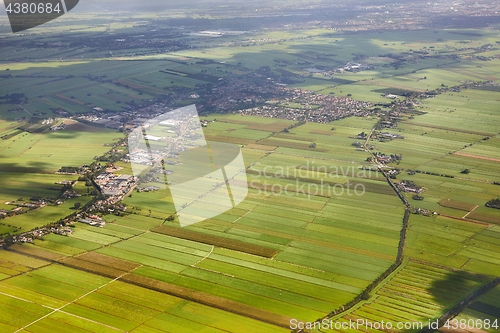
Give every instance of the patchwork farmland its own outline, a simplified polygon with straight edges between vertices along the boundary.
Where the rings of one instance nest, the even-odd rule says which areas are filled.
[[[498,33],[493,30],[420,30],[418,37],[407,31],[348,33],[317,28],[309,30],[257,31],[211,39],[177,32],[171,40],[185,38],[194,43],[183,49],[137,48],[112,50],[97,47],[62,49],[56,48],[16,49],[8,44],[0,56],[2,101],[23,90],[25,101],[0,104],[0,211],[7,216],[0,221],[2,240],[70,217],[77,222],[84,206],[102,198],[89,179],[109,168],[117,174],[133,174],[122,132],[92,125],[94,118],[129,120],[145,111],[198,103],[206,139],[240,145],[245,163],[249,190],[247,198],[233,209],[190,227],[180,228],[170,190],[131,191],[114,207],[99,215],[103,228],[76,222],[64,226],[67,234],[50,233],[0,249],[0,331],[41,333],[58,331],[77,332],[298,332],[302,323],[306,332],[421,332],[428,323],[448,316],[451,321],[498,319],[498,277],[500,273],[500,210],[485,205],[500,196],[499,173],[500,142]],[[110,46],[123,31],[145,34],[155,32],[141,20],[154,17],[138,12],[139,18],[117,15],[112,24],[89,27],[65,22],[79,32],[63,34],[69,46],[83,33],[111,34]],[[313,117],[322,97],[334,95],[349,103],[366,106],[358,115],[324,123]],[[316,327],[324,321],[334,324],[360,320],[412,324],[399,329]],[[303,112],[302,120],[261,113],[261,109],[274,107]],[[235,99],[217,95],[242,81],[251,83]],[[355,58],[367,65],[364,71],[341,70]],[[33,209],[28,206],[39,197],[55,201]],[[70,183],[74,196],[57,203]],[[278,95],[289,88],[289,95],[276,97],[268,91],[254,93],[265,86]],[[52,33],[38,35],[43,43],[54,43]],[[241,105],[225,108],[229,113],[210,113],[238,101]],[[63,171],[86,165],[82,174]],[[50,131],[53,125],[65,125],[62,131]],[[159,185],[152,180],[140,187]]]
[[[217,332],[228,320],[236,333],[245,325],[254,325],[260,331],[285,331],[292,319],[311,322],[350,302],[391,267],[396,260],[403,222],[404,206],[381,172],[367,171],[366,153],[359,152],[349,144],[357,133],[370,130],[376,120],[359,121],[357,127],[349,120],[336,122],[334,132],[329,125],[307,124],[289,130],[287,147],[261,143],[276,135],[262,127],[253,134],[259,138],[250,143],[240,141],[249,173],[250,196],[241,204],[225,213],[191,227],[179,229],[176,221],[166,221],[174,209],[168,194],[160,191],[135,193],[124,201],[132,214],[122,217],[111,215],[105,216],[107,223],[103,229],[77,224],[71,236],[49,235],[31,244],[11,246],[2,272],[1,295],[41,308],[42,319],[25,328],[30,331],[42,331],[59,324],[96,330],[169,331],[182,324]],[[423,322],[442,313],[456,301],[487,282],[497,262],[494,241],[497,229],[488,224],[476,224],[443,216],[427,217],[411,215],[405,253],[409,258],[374,290],[366,301],[359,303],[349,312],[333,318],[340,322],[357,318],[373,320],[408,320]],[[154,308],[116,296],[115,288],[132,292],[161,294],[168,304],[182,303],[184,308],[199,312],[209,307],[225,319],[214,323],[168,310]],[[50,271],[81,276],[96,282],[83,289],[74,279],[60,296]],[[245,117],[235,125],[233,116],[218,116],[218,121],[206,131],[223,131],[230,135],[235,132],[218,124],[252,127],[262,118]],[[306,133],[324,150],[319,152],[292,146],[294,142],[305,144]],[[450,286],[448,279],[458,279],[462,285],[443,292],[440,285]],[[5,319],[2,324],[19,328],[30,324],[30,318],[17,324]],[[363,184],[364,193],[349,192],[349,183]],[[466,208],[443,200],[439,204],[447,209]],[[12,263],[25,261],[26,265],[18,267]],[[416,298],[414,303],[401,302],[409,298]],[[458,268],[472,273],[455,273]],[[449,294],[443,301],[442,293]],[[133,315],[127,314],[136,307]],[[119,297],[111,302],[109,297]]]
[[[159,197],[160,192],[135,193],[124,201],[132,213],[126,217],[106,216],[108,224],[103,228],[78,225],[71,236],[48,235],[30,245],[15,245],[10,247],[10,252],[52,262],[52,266],[82,271],[136,286],[166,293],[178,297],[286,328],[291,318],[313,320],[351,300],[391,265],[396,258],[403,213],[396,195],[389,190],[384,178],[376,173],[368,175],[361,172],[362,158],[358,164],[339,160],[328,160],[323,153],[315,160],[320,165],[335,167],[340,164],[345,173],[331,174],[332,184],[344,185],[352,180],[377,185],[366,192],[366,196],[355,196],[344,186],[335,188],[346,192],[322,196],[312,193],[303,193],[297,188],[289,197],[251,187],[249,197],[238,207],[214,218],[188,228],[178,229],[176,221],[168,222],[164,221],[173,211],[164,208],[169,206],[168,194]],[[258,136],[250,148],[242,148],[248,165],[253,165],[252,185],[269,180],[269,175],[259,177],[258,170],[270,171],[281,165],[289,165],[291,171],[304,173],[301,183],[305,184],[318,178],[316,170],[303,170],[304,160],[299,157],[303,150],[289,147],[282,152],[275,146],[272,154],[258,142],[267,138],[271,132],[248,129]],[[366,130],[375,122],[367,120],[365,129],[339,124],[331,136],[340,138]],[[318,142],[326,151],[336,149],[323,134],[317,134]],[[291,173],[287,180],[275,174],[274,184],[293,184]],[[327,130],[327,126],[304,125],[300,131]],[[245,118],[245,127],[255,118]],[[345,223],[354,217],[358,223]],[[128,326],[115,326],[105,323],[121,330]],[[4,283],[20,279],[14,276]],[[352,154],[350,146],[344,153]],[[220,116],[217,124],[225,121]]]

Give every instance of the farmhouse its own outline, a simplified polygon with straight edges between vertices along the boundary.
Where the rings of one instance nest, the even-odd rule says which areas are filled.
[[[94,215],[92,216],[87,218],[83,218],[78,220],[79,222],[87,224],[92,226],[101,227],[105,226],[106,222],[99,217]]]
[[[418,186],[412,181],[407,180],[403,180],[398,184],[397,185],[400,190],[404,192],[411,193],[420,194],[424,192],[424,188]]]
[[[145,139],[151,141],[155,141],[157,142],[162,140],[163,139],[165,138],[161,137],[160,137],[152,135],[147,135],[146,134]]]

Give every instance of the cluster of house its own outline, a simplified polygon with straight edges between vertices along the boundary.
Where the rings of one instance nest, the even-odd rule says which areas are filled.
[[[421,187],[417,185],[412,181],[406,180],[400,181],[397,185],[400,190],[404,192],[411,193],[420,194],[424,192],[424,188]]]
[[[67,128],[67,125],[63,123],[63,124],[58,125],[50,127],[50,131],[58,131],[63,130]]]
[[[35,230],[32,234],[23,234],[16,237],[16,242],[25,243],[32,243],[35,236],[38,237],[40,237],[44,235],[43,233],[39,232],[39,230]]]
[[[400,173],[401,175],[401,170],[397,169],[391,169],[387,171],[386,170],[387,175],[393,179],[395,179]]]
[[[44,227],[27,232],[19,235],[13,236],[12,243],[32,243],[34,239],[40,239],[44,236],[53,233],[66,236],[70,235],[74,232],[70,227],[66,226],[53,226],[49,227]]]
[[[92,108],[93,112],[91,112],[77,116],[76,119],[83,122],[100,127],[104,127],[119,130],[124,129],[122,130],[132,129],[145,124],[149,120],[168,111],[173,109],[166,106],[164,102],[138,108],[124,108],[124,110],[112,112],[103,109],[99,107]]]
[[[51,124],[56,120],[53,118],[46,118],[48,119],[44,119],[42,122],[42,125],[47,125]]]
[[[421,215],[428,217],[432,215],[437,215],[438,213],[434,211],[431,211],[429,210],[416,207],[412,207],[411,212],[412,214]]]
[[[151,192],[158,191],[160,188],[156,186],[150,186],[142,188],[137,188],[137,192]]]
[[[367,110],[372,107],[371,103],[353,100],[349,97],[339,97],[331,95],[317,94],[311,91],[291,87],[265,76],[261,73],[256,72],[248,75],[248,80],[229,79],[211,90],[211,94],[206,103],[220,111],[225,110],[244,114],[253,115],[298,121],[304,121],[326,123],[345,117],[358,115],[360,116],[369,114]],[[300,105],[299,109],[286,106],[290,104]],[[269,103],[269,96],[273,96],[273,103]]]
[[[130,175],[118,175],[111,173],[106,172],[101,174],[96,177],[95,181],[101,189],[102,194],[109,196],[121,196],[126,194],[132,190],[135,186],[135,178]]]
[[[84,218],[80,218],[78,221],[82,223],[89,224],[87,225],[98,227],[104,227],[106,223],[100,216],[96,215],[89,215],[89,216]]]
[[[266,96],[273,94],[272,95],[279,98],[283,93],[276,84],[272,83],[271,80],[263,80],[262,75],[254,73],[255,74],[248,75],[248,80],[228,79],[221,84],[211,89],[211,90],[206,103],[215,109],[220,111],[237,109],[244,105],[260,104],[266,102]],[[257,84],[256,80],[262,80],[264,81]]]
[[[41,208],[47,205],[52,204],[58,205],[63,203],[63,200],[59,199],[43,198],[32,198],[28,201],[20,199],[18,200],[5,202],[5,204],[15,207],[15,208],[9,210],[5,209],[0,209],[0,218],[4,218],[17,215],[26,213],[32,210]]]
[[[298,89],[282,88],[289,92],[291,96],[280,99],[280,104],[268,104],[261,106],[242,110],[238,112],[247,115],[253,115],[297,121],[302,121],[322,123],[328,123],[335,120],[351,116],[365,116],[370,113],[369,108],[373,107],[371,103],[354,100],[348,97],[340,97],[329,95],[315,94],[312,92]],[[285,106],[288,103],[300,104],[303,108],[293,108]]]
[[[104,199],[99,200],[93,204],[89,207],[88,207],[86,211],[91,212],[99,212],[105,214],[112,214],[119,215],[126,211],[127,209],[126,205],[121,202],[123,200],[123,196],[110,196]]]
[[[359,63],[349,62],[344,66],[335,70],[335,72],[340,73],[347,71],[348,72],[358,72],[364,70],[369,70],[375,68],[375,66],[371,65],[367,65]]]
[[[116,114],[108,114],[105,116],[101,116],[105,110],[99,107],[95,107],[91,109],[95,112],[79,116],[78,119],[81,120],[92,123],[94,125],[100,127],[105,127],[113,129],[119,129],[123,127],[122,121],[121,121],[124,115],[117,112]]]
[[[372,135],[372,138],[378,139],[380,141],[391,141],[395,139],[405,139],[405,137],[398,134],[395,134],[387,132],[377,132]]]
[[[374,155],[378,162],[382,164],[389,164],[391,163],[400,161],[402,158],[403,157],[399,154],[395,154],[387,155],[383,153],[379,152],[376,152]]]
[[[161,152],[155,150],[153,151],[149,151],[144,149],[140,150],[141,149],[135,149],[133,152],[133,157],[134,163],[144,165],[149,165],[147,166],[153,165],[154,161],[160,156]],[[130,154],[127,154],[123,159],[123,161],[128,163],[131,162]]]
[[[68,189],[59,197],[62,199],[69,199],[82,196],[82,195],[72,189]],[[58,202],[57,204],[59,204]]]

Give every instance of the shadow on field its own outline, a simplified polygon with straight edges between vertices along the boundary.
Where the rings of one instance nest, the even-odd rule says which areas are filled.
[[[48,163],[42,162],[30,162],[29,165],[22,165],[14,163],[0,163],[0,172],[24,173],[45,173],[50,172],[49,166],[50,168],[52,165]]]
[[[465,272],[448,272],[443,278],[432,281],[431,285],[428,290],[436,302],[448,308],[458,303],[471,294],[484,283],[488,281],[486,278],[481,276],[472,274]]]
[[[15,176],[10,175],[7,178],[5,184],[0,178],[0,197],[6,200],[17,200],[18,198],[22,198],[22,200],[28,200],[32,197],[54,198],[53,199],[60,197],[62,185],[56,185],[49,182],[30,181],[23,178],[15,179]],[[11,184],[14,178],[15,184]],[[0,172],[0,177],[4,176]]]

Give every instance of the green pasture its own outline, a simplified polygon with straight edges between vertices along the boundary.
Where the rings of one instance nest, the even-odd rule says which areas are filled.
[[[498,257],[496,240],[498,236],[496,232],[489,230],[487,225],[481,225],[468,222],[464,222],[444,217],[430,218],[418,216],[411,216],[410,221],[413,231],[409,233],[406,254],[412,257],[434,263],[446,263],[446,266],[454,268],[461,268],[467,271],[474,272],[479,272],[485,274],[491,274],[497,271]]]
[[[97,129],[91,132],[87,130],[81,131],[69,129],[45,134],[27,133],[23,132],[7,140],[0,141],[0,153],[2,157],[3,170],[12,172],[18,170],[33,173],[53,173],[63,166],[78,166],[92,162],[94,156],[99,156],[110,149],[104,146],[105,143],[111,143],[120,137],[120,133],[105,129]]]
[[[304,304],[293,304],[288,302],[286,293],[279,294],[279,289],[274,289],[273,295],[268,295],[269,289],[267,288],[261,288],[257,285],[248,285],[242,290],[236,289],[234,285],[237,281],[229,280],[230,285],[226,286],[224,282],[224,276],[219,276],[218,280],[221,284],[214,284],[213,279],[206,281],[184,275],[180,280],[176,274],[144,267],[136,270],[135,273],[141,275],[196,290],[201,291],[266,310],[276,313],[291,316],[296,316],[300,318],[307,318],[317,316],[321,311],[307,308]],[[271,299],[267,296],[273,296]]]
[[[500,121],[500,115],[498,112],[498,103],[495,98],[497,92],[491,92],[479,90],[465,90],[457,93],[446,93],[425,101],[422,105],[421,111],[427,112],[425,115],[417,117],[411,121],[412,124],[429,125],[432,129],[435,124],[450,131],[459,130],[462,132],[475,134],[476,132],[492,135],[498,134],[498,125]]]

